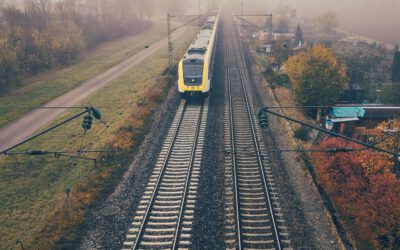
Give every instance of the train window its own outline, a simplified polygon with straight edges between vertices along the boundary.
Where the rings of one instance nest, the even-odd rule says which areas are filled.
[[[188,50],[188,54],[205,54],[205,52],[206,52],[204,48],[192,48]]]
[[[185,64],[183,67],[184,73],[184,77],[187,78],[201,78],[203,74],[203,64]]]

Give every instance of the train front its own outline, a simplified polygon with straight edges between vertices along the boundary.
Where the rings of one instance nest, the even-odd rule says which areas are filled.
[[[189,50],[188,52],[180,62],[179,65],[179,80],[178,88],[179,86],[179,91],[183,98],[200,97],[207,92],[205,88],[207,78],[204,77],[204,54],[205,50],[201,50]]]

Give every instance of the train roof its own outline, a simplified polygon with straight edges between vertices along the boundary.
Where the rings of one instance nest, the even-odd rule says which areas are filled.
[[[202,56],[206,53],[208,45],[210,41],[215,24],[217,20],[217,16],[210,16],[206,21],[197,35],[189,47],[184,57],[184,59],[193,58],[197,58]]]

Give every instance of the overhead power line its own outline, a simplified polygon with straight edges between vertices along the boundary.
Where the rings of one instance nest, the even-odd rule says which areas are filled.
[[[261,110],[262,112],[271,114],[272,115],[294,122],[307,127],[317,130],[326,134],[332,135],[332,136],[341,138],[348,141],[361,145],[365,147],[365,149],[371,149],[385,153],[386,153],[395,157],[395,159],[399,159],[399,154],[396,152],[390,151],[376,146],[376,144],[371,144],[360,141],[357,140],[337,133],[327,130],[317,126],[311,125],[282,114],[272,111],[267,108],[263,108],[259,110],[261,114]],[[268,122],[267,121],[266,126],[268,126]]]
[[[0,155],[6,155],[12,150],[22,145],[39,137],[63,125],[85,114],[89,114],[87,115],[96,118],[94,119],[100,120],[101,118],[101,112],[96,109],[92,107],[86,107],[85,110],[68,118],[65,120],[45,130],[26,139],[20,142],[1,151],[0,150]],[[90,129],[91,125],[91,123],[88,127],[87,120],[89,119],[85,119],[83,128],[86,130]]]

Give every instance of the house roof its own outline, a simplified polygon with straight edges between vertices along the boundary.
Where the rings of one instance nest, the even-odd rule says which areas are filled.
[[[332,109],[330,113],[335,118],[345,118],[360,117],[364,117],[365,113],[365,111],[363,108],[357,107],[336,107]]]

